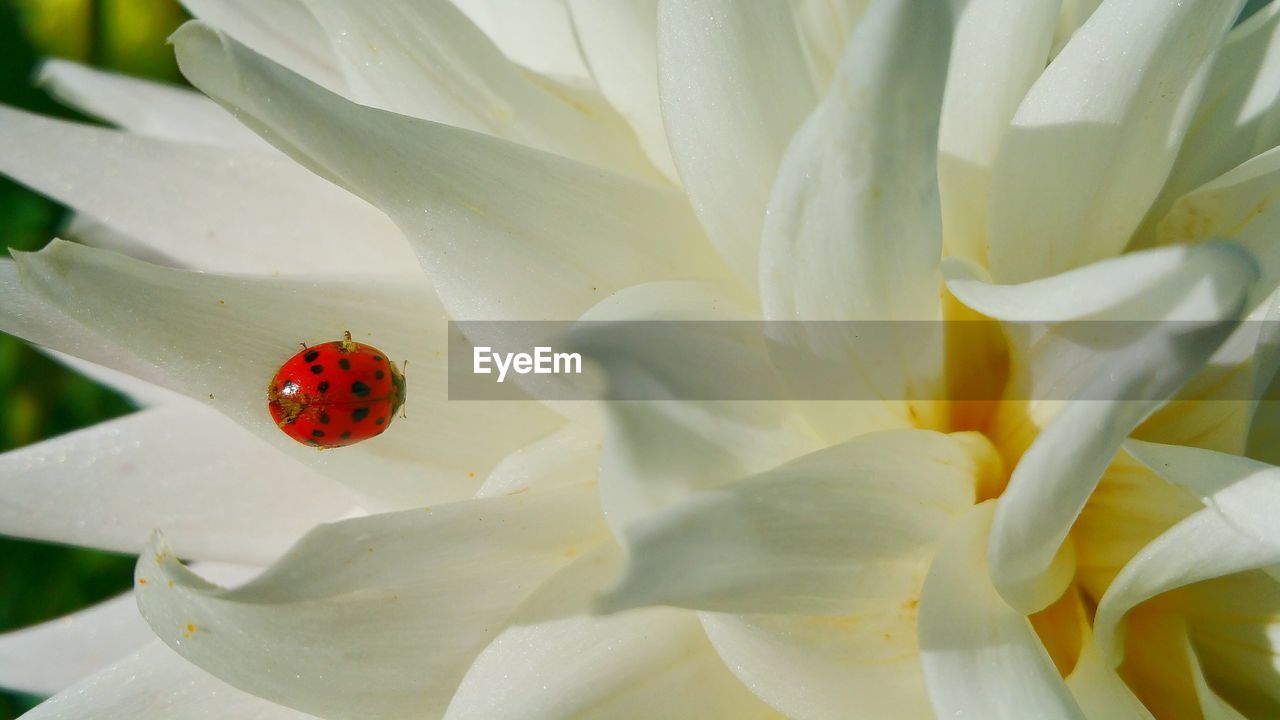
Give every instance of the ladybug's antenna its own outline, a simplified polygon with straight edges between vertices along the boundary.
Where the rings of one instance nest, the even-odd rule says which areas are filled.
[[[402,361],[402,369],[401,374],[407,385],[407,369],[408,361],[406,359]],[[401,418],[407,418],[407,402],[401,402]]]

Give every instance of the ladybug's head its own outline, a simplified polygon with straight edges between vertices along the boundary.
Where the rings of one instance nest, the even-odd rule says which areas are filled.
[[[391,363],[389,363],[391,374],[391,378],[395,393],[395,397],[393,402],[392,417],[399,413],[406,399],[407,389],[407,381],[404,374]]]

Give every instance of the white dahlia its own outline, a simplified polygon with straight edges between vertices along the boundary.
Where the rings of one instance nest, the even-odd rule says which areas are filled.
[[[183,73],[206,96],[53,62],[42,77],[54,95],[121,128],[81,126],[0,108],[0,171],[75,208],[74,239],[0,265],[0,328],[76,358],[75,365],[134,394],[146,410],[0,457],[0,533],[140,553],[133,594],[61,621],[0,637],[0,683],[55,695],[29,718],[887,718],[1280,717],[1280,469],[1246,456],[1250,435],[1276,442],[1256,403],[1278,357],[1275,320],[1280,245],[1280,2],[1238,22],[1244,0],[724,0],[186,0],[198,18],[172,38]],[[858,400],[746,402],[690,400],[663,383],[692,384],[677,351],[608,366],[614,380],[645,384],[662,403],[468,402],[446,399],[447,319],[974,321],[932,343],[889,342],[899,379]],[[268,416],[263,387],[297,343],[335,340],[345,329],[410,363],[409,414],[378,439],[319,453],[285,438]],[[858,341],[789,324],[774,338],[864,373]],[[1079,338],[1080,320],[1135,321],[1126,342],[1098,348]],[[718,355],[712,374],[731,378],[760,348]]]

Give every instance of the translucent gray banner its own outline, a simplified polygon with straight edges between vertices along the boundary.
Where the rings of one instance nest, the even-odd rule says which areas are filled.
[[[1254,368],[1268,366],[1280,335],[1276,322],[1097,321],[1055,323],[933,322],[752,322],[643,321],[607,322],[467,321],[449,323],[449,400],[778,401],[946,400],[959,401],[1022,400],[1143,400],[1147,386],[1173,368],[1213,352],[1211,359],[1192,381],[1201,398],[1219,401],[1255,400],[1266,380]]]

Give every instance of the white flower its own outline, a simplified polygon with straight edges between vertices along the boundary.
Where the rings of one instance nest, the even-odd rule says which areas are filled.
[[[146,629],[125,597],[68,620],[0,637],[0,682],[40,692],[67,688],[28,717],[189,718],[934,717],[1251,717],[1275,715],[1279,469],[1244,456],[1250,432],[1268,431],[1255,401],[1276,367],[1272,326],[1239,319],[1276,319],[1280,169],[1280,4],[1232,28],[1244,0],[970,0],[958,14],[935,0],[583,0],[494,3],[187,0],[199,18],[173,37],[183,73],[208,97],[54,62],[43,75],[54,94],[123,128],[78,126],[0,108],[0,170],[76,209],[75,238],[0,266],[0,328],[81,359],[75,365],[133,392],[145,411],[0,457],[0,533],[135,552],[159,528],[139,560],[135,595]],[[935,345],[893,345],[903,371],[879,401],[567,403],[447,401],[446,319],[983,320]],[[271,424],[261,388],[296,342],[332,340],[348,329],[411,364],[409,415],[377,440],[322,454],[292,443]],[[1074,320],[1150,320],[1120,349],[1081,353]],[[781,338],[863,372],[854,344],[788,329]],[[678,366],[609,367],[619,377],[662,383]],[[727,375],[757,359],[747,346],[715,368]],[[1052,323],[1036,336],[998,324],[1026,320]]]

